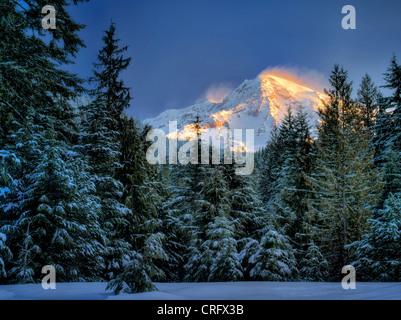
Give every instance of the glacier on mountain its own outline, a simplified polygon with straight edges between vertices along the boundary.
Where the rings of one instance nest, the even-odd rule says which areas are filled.
[[[179,138],[185,138],[198,116],[203,128],[216,128],[227,127],[231,129],[253,129],[255,133],[255,150],[265,146],[271,131],[276,124],[281,122],[288,106],[295,110],[301,107],[307,113],[309,122],[313,128],[317,125],[318,118],[317,111],[326,97],[323,93],[304,85],[274,74],[263,73],[254,79],[245,81],[228,95],[224,99],[220,104],[208,101],[197,103],[183,109],[170,109],[163,112],[155,118],[147,119],[143,123],[148,123],[154,128],[163,129],[167,134],[169,130],[169,121],[177,121]]]

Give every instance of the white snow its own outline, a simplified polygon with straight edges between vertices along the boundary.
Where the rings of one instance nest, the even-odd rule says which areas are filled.
[[[135,294],[121,294],[117,296],[110,292],[105,292],[106,283],[96,282],[91,283],[86,282],[82,283],[57,283],[55,290],[44,290],[40,284],[13,285],[6,285],[0,286],[0,300],[128,300],[401,300],[401,283],[356,283],[356,290],[346,290],[342,288],[341,283],[284,282],[237,282],[215,283],[155,283],[159,291]]]
[[[221,103],[203,102],[181,109],[174,109],[166,110],[156,117],[144,120],[144,123],[148,123],[154,128],[162,129],[165,133],[169,133],[168,121],[177,121],[180,133],[185,126],[193,123],[198,115],[202,121],[202,125],[210,125],[214,120],[211,115],[223,111],[229,111],[228,122],[231,130],[236,129],[255,129],[255,150],[265,146],[275,122],[276,121],[280,122],[286,112],[287,107],[291,106],[296,109],[299,105],[303,106],[311,125],[318,125],[317,105],[320,100],[317,92],[305,87],[299,86],[291,81],[278,82],[273,79],[262,80],[258,77],[251,80],[246,80],[238,87],[229,94]],[[299,92],[292,92],[286,84],[299,90]]]

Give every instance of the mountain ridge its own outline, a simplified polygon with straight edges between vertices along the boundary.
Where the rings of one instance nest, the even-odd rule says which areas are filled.
[[[271,131],[276,124],[281,122],[288,107],[295,109],[302,107],[308,118],[310,125],[314,127],[318,122],[317,110],[322,105],[322,101],[326,96],[322,93],[303,84],[274,74],[264,73],[254,79],[246,80],[224,98],[222,102],[200,102],[182,109],[169,109],[164,111],[156,117],[143,120],[154,128],[162,129],[168,134],[169,121],[177,121],[178,131],[175,135],[180,139],[187,139],[191,134],[193,123],[198,116],[203,129],[212,128],[220,129],[226,125],[231,129],[255,129],[255,148],[258,149],[266,145]],[[174,133],[169,137],[175,137]]]

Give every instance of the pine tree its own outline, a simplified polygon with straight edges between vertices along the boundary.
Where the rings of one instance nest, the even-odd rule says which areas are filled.
[[[56,240],[55,233],[56,225],[46,231],[38,222],[47,218],[41,210],[46,206],[40,202],[46,199],[53,199],[54,219],[64,219],[63,206],[56,206],[57,202],[64,200],[57,197],[72,186],[62,183],[59,187],[60,193],[55,193],[45,186],[56,182],[40,180],[42,185],[34,177],[42,177],[47,173],[53,178],[69,175],[75,159],[71,160],[78,134],[75,109],[68,102],[82,91],[82,80],[61,68],[70,61],[84,44],[76,33],[84,27],[74,22],[65,8],[67,4],[64,0],[52,1],[62,22],[56,30],[44,30],[39,23],[43,17],[40,10],[43,5],[42,1],[31,1],[24,6],[24,10],[20,10],[15,1],[4,0],[0,5],[0,15],[5,18],[0,21],[1,32],[0,69],[0,135],[0,148],[14,154],[21,162],[20,168],[14,172],[13,183],[9,186],[8,201],[1,205],[6,218],[1,223],[14,259],[6,266],[10,271],[10,281],[37,281],[42,266],[49,263],[63,263],[62,258],[58,261],[55,257],[63,255],[61,246],[52,253],[49,248]],[[64,160],[69,163],[56,172],[48,166],[46,171],[45,158],[54,146],[61,147]],[[77,166],[71,181],[77,176],[85,176],[86,172]],[[71,280],[74,274],[62,273],[62,279]],[[80,211],[86,204],[86,198],[74,210]],[[73,216],[69,223],[78,223],[79,218]],[[71,261],[78,257],[78,253],[69,257]],[[85,242],[89,238],[84,237],[80,243]],[[72,198],[77,195],[73,193]]]
[[[308,209],[307,204],[307,199],[310,194],[310,189],[305,177],[311,173],[313,163],[312,146],[312,139],[310,135],[310,127],[308,123],[307,118],[301,107],[297,112],[295,116],[292,115],[291,109],[289,109],[280,127],[281,136],[281,140],[284,144],[283,156],[284,160],[279,172],[278,185],[277,193],[272,200],[270,204],[271,209],[275,214],[280,226],[293,242],[297,250],[302,247],[301,243],[306,240],[301,238],[305,237],[304,232],[305,217]]]
[[[15,156],[4,150],[0,150],[0,283],[2,283],[7,277],[6,263],[12,259],[12,254],[10,249],[6,243],[7,237],[2,231],[2,227],[7,223],[6,216],[3,211],[4,209],[4,203],[7,203],[7,199],[9,190],[9,185],[13,183],[14,180],[12,176],[12,172],[14,168],[18,167],[19,161]]]
[[[185,267],[188,271],[187,279],[195,281],[208,281],[210,274],[213,262],[219,254],[217,249],[213,244],[213,237],[218,237],[212,227],[221,225],[218,223],[213,223],[217,217],[230,217],[231,208],[229,198],[229,191],[227,183],[224,178],[224,168],[220,165],[212,165],[207,169],[207,175],[203,178],[200,199],[198,200],[199,210],[193,214],[193,238],[190,249],[189,260]],[[227,226],[229,229],[221,235],[228,236],[228,239],[218,239],[221,241],[232,241],[231,228]],[[230,266],[236,268],[237,264],[235,263]],[[232,274],[237,274],[236,270],[232,270]],[[237,249],[235,244],[235,253]]]
[[[105,44],[99,53],[92,80],[95,88],[92,92],[94,98],[92,103],[82,110],[86,119],[85,134],[84,138],[86,151],[90,159],[90,163],[97,178],[97,193],[101,201],[103,216],[103,226],[108,233],[108,251],[106,255],[106,267],[107,277],[110,281],[107,288],[114,291],[116,295],[121,291],[130,293],[155,290],[151,279],[163,277],[163,273],[154,261],[167,259],[163,248],[164,236],[160,231],[162,226],[162,221],[159,216],[160,198],[158,194],[157,170],[150,168],[145,159],[146,147],[145,135],[150,128],[146,127],[140,131],[134,119],[127,117],[123,112],[129,105],[131,99],[129,88],[125,87],[120,75],[129,65],[132,59],[123,57],[128,48],[119,46],[120,39],[116,39],[116,29],[113,22],[103,38]]]
[[[229,193],[231,208],[230,216],[234,225],[233,236],[237,243],[237,250],[239,253],[242,266],[242,278],[250,280],[249,273],[250,270],[248,262],[249,257],[254,253],[252,250],[253,244],[259,237],[258,232],[263,224],[263,216],[262,203],[255,187],[257,184],[257,178],[256,174],[250,175],[237,175],[235,170],[237,166],[233,160],[232,164],[224,164],[224,180],[228,182]]]
[[[187,254],[187,246],[191,234],[189,230],[190,222],[185,218],[189,215],[184,215],[182,208],[176,204],[180,204],[182,196],[180,193],[181,189],[176,186],[172,179],[172,174],[174,170],[173,166],[169,165],[159,165],[158,171],[159,173],[157,187],[160,198],[159,212],[158,216],[161,221],[161,227],[159,230],[164,236],[164,240],[163,244],[165,253],[165,259],[159,260],[156,263],[162,272],[159,274],[163,276],[156,277],[156,281],[178,282],[183,280],[186,272],[184,267],[185,263],[185,257]]]
[[[121,281],[125,282],[128,287],[125,292],[131,293],[136,292],[151,291],[155,289],[151,281],[164,279],[165,275],[163,270],[160,266],[162,262],[168,259],[164,244],[167,238],[163,232],[163,218],[164,214],[161,193],[163,186],[159,178],[159,172],[157,167],[152,167],[146,160],[146,151],[149,146],[145,139],[145,134],[150,128],[146,126],[140,130],[134,120],[124,115],[121,119],[121,167],[117,176],[124,186],[123,201],[131,213],[127,218],[129,223],[120,230],[119,236],[130,243],[135,254],[123,269],[130,269],[125,280],[125,270],[116,280],[111,282],[110,288],[122,288]],[[135,280],[134,275],[141,277]],[[134,268],[139,268],[136,272]]]
[[[6,261],[12,258],[12,254],[10,250],[6,244],[6,236],[5,234],[0,232],[0,283],[2,283],[2,279],[5,278],[7,278],[7,274],[5,266],[5,261]]]
[[[385,74],[385,81],[388,83],[383,87],[393,90],[393,94],[390,100],[394,107],[399,110],[401,107],[401,67],[397,62],[397,58],[394,54],[390,62],[390,65]]]
[[[401,192],[400,169],[398,164],[401,156],[401,73],[401,66],[397,63],[395,55],[393,57],[390,66],[385,74],[385,80],[387,83],[384,87],[393,91],[393,95],[382,100],[381,111],[378,118],[375,130],[375,134],[374,144],[377,151],[376,162],[378,166],[384,174],[385,186],[379,207],[383,207],[382,206],[390,193],[397,193]]]
[[[329,277],[329,265],[327,261],[323,256],[320,251],[319,247],[315,245],[313,241],[308,244],[308,248],[305,255],[300,262],[301,267],[300,270],[300,275],[303,281],[317,281],[322,282],[326,281]]]
[[[376,218],[369,221],[371,231],[363,237],[360,241],[353,243],[350,247],[356,251],[354,265],[361,280],[366,281],[400,281],[401,277],[401,258],[400,254],[401,250],[400,244],[401,230],[401,196],[390,194],[384,205],[383,209],[379,210]]]
[[[357,93],[357,98],[358,96],[357,102],[361,110],[361,114],[363,123],[366,128],[371,128],[374,124],[377,112],[378,106],[378,101],[380,94],[378,89],[373,82],[371,77],[367,73],[363,78],[359,89]]]
[[[203,243],[201,248],[203,252],[200,259],[203,269],[207,266],[208,270],[204,272],[207,274],[207,281],[236,281],[241,280],[243,275],[242,268],[237,248],[237,243],[234,224],[228,216],[215,216],[212,222],[208,224],[206,235],[207,240]]]
[[[262,201],[267,205],[270,201],[277,193],[278,185],[277,187],[281,167],[283,162],[283,144],[281,140],[281,136],[279,130],[277,126],[275,126],[272,131],[269,141],[267,143],[266,148],[262,151],[259,178],[259,185]]]
[[[375,165],[382,171],[386,162],[386,153],[388,149],[391,144],[390,140],[391,138],[391,132],[389,124],[392,120],[391,119],[392,115],[387,111],[390,107],[390,103],[389,99],[384,97],[380,93],[378,100],[378,109],[375,121],[373,126],[371,130],[373,134],[372,141],[372,145],[375,149]]]
[[[14,266],[9,273],[24,282],[33,282],[39,280],[41,268],[45,265],[53,265],[56,269],[60,281],[78,281],[84,279],[95,278],[98,274],[103,262],[98,257],[98,253],[103,250],[102,241],[102,232],[99,227],[97,199],[92,196],[94,188],[88,173],[84,171],[85,165],[78,153],[73,153],[63,144],[49,138],[46,142],[38,167],[31,173],[26,175],[27,187],[15,206],[5,212],[9,215],[16,212],[17,218],[2,228],[8,229],[9,237],[17,254],[13,262]],[[22,207],[26,210],[19,216],[17,210]]]
[[[329,100],[319,112],[321,123],[318,138],[316,145],[317,151],[316,165],[313,173],[309,176],[308,180],[312,188],[313,197],[309,200],[310,210],[308,219],[312,228],[312,235],[317,236],[317,242],[322,249],[324,255],[329,261],[333,279],[339,275],[342,267],[350,262],[350,258],[346,245],[358,240],[367,232],[367,221],[371,216],[381,191],[380,175],[377,170],[373,168],[373,151],[369,145],[369,135],[367,131],[362,130],[361,119],[351,98],[352,86],[347,80],[347,72],[336,65],[330,78],[332,89],[326,90]]]
[[[289,242],[287,237],[276,231],[271,225],[264,228],[262,237],[259,245],[255,253],[250,257],[248,262],[253,266],[250,272],[250,276],[252,280],[261,281],[287,281],[295,279],[297,275],[296,260],[293,253],[293,249]]]

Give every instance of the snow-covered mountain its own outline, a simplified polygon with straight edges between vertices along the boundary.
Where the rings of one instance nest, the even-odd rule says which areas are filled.
[[[177,121],[179,139],[184,139],[193,133],[193,124],[198,116],[201,121],[202,128],[221,128],[226,122],[230,129],[255,129],[255,149],[265,145],[276,122],[280,123],[289,105],[295,110],[301,106],[308,115],[309,120],[312,125],[317,124],[317,109],[325,97],[323,93],[304,85],[274,74],[265,73],[252,80],[247,80],[225,97],[221,103],[206,102],[198,103],[183,109],[174,109],[166,110],[158,116],[144,121],[153,127],[163,129],[167,134],[169,130],[169,121]]]

